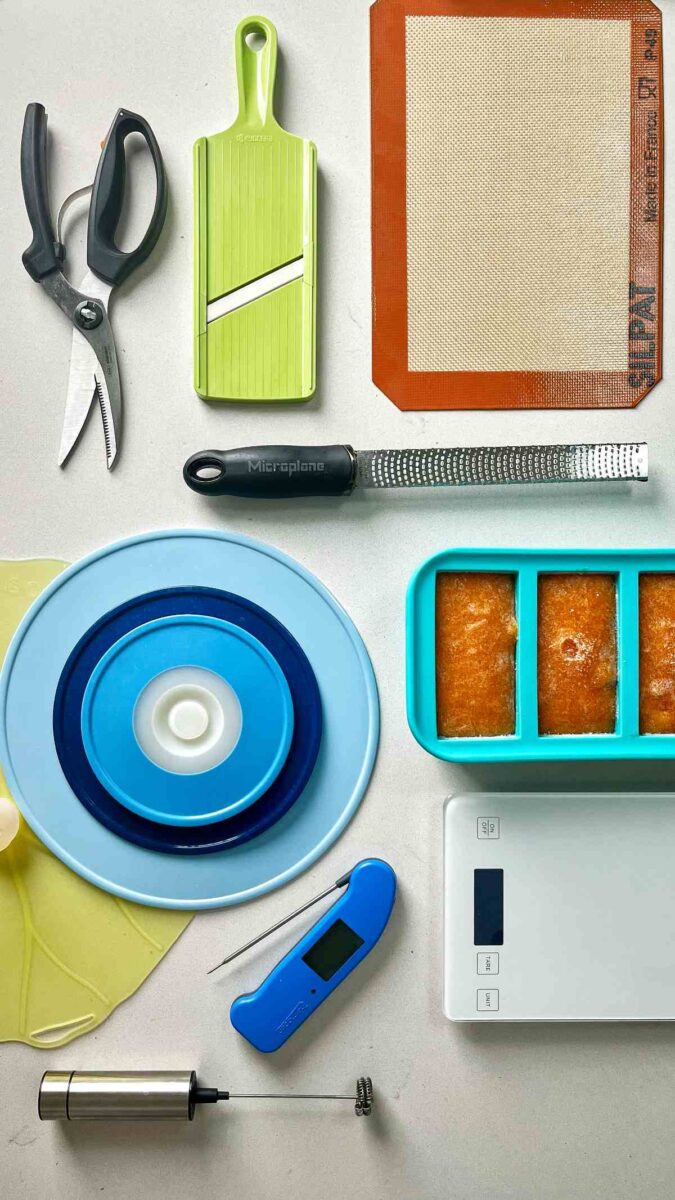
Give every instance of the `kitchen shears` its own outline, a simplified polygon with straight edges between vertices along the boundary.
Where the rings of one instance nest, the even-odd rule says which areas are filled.
[[[21,146],[21,173],[24,198],[34,238],[22,257],[25,268],[62,310],[73,325],[69,380],[58,464],[63,465],[81,433],[94,399],[98,401],[102,417],[107,466],[112,467],[118,452],[122,421],[121,387],[114,338],[108,314],[109,299],[113,288],[123,283],[150,255],[161,233],[167,210],[167,184],[160,148],[146,119],[124,109],[118,110],[103,145],[93,185],[73,193],[61,206],[55,238],[50,212],[47,157],[47,115],[43,104],[29,103],[25,113]],[[114,241],[124,202],[126,175],[125,138],[133,132],[142,135],[150,151],[156,175],[156,196],[154,208],[145,236],[134,250],[122,252]],[[91,191],[87,237],[87,272],[77,290],[68,282],[62,270],[66,254],[61,238],[62,217],[70,203]]]

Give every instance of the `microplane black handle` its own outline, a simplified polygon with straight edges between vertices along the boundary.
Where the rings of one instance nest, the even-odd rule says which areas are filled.
[[[344,445],[308,447],[277,445],[252,447],[222,451],[212,450],[199,452],[188,459],[183,470],[184,479],[188,486],[200,494],[214,496],[233,496],[258,499],[281,499],[314,496],[341,496],[350,494],[355,484],[355,455],[351,447]]]
[[[47,150],[47,115],[43,104],[33,102],[27,105],[22,132],[20,159],[22,186],[26,208],[33,234],[33,240],[22,256],[23,265],[36,282],[61,267],[61,260],[58,253],[50,213]]]
[[[87,242],[87,262],[93,272],[112,286],[118,286],[126,280],[131,273],[145,261],[154,248],[160,235],[166,215],[168,196],[166,176],[160,148],[149,123],[139,115],[120,108],[117,113],[105,141],[95,177],[90,205]],[[147,231],[137,247],[127,252],[120,250],[114,241],[124,203],[127,165],[125,151],[125,141],[130,133],[138,133],[143,137],[150,151],[154,166],[156,179],[156,196],[154,208]]]

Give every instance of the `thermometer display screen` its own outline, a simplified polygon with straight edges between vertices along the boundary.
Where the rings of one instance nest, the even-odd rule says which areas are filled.
[[[504,913],[503,908],[503,869],[474,869],[474,944],[478,946],[503,946]]]
[[[324,981],[328,981],[364,943],[363,939],[341,919],[337,919],[307,952],[303,957],[303,961]]]

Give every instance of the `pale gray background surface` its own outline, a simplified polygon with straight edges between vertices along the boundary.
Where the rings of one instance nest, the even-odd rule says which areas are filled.
[[[404,595],[409,576],[426,555],[450,545],[669,546],[675,539],[675,457],[673,453],[672,238],[667,248],[666,381],[634,412],[401,414],[370,383],[370,276],[368,3],[364,0],[271,0],[264,11],[278,24],[282,52],[278,113],[287,128],[316,140],[320,166],[319,388],[313,403],[294,409],[207,407],[192,393],[191,152],[195,137],[221,129],[234,118],[233,29],[247,9],[228,2],[145,0],[82,4],[71,0],[5,0],[0,4],[2,247],[1,557],[57,556],[72,560],[116,538],[159,527],[208,525],[255,535],[296,556],[331,588],[355,620],[372,655],[382,698],[382,741],[374,779],[362,808],[341,841],[312,870],[284,890],[243,908],[198,916],[140,992],[91,1035],[50,1054],[22,1046],[0,1046],[0,1190],[6,1198],[180,1197],[201,1191],[251,1200],[266,1196],[442,1200],[558,1200],[671,1196],[674,1172],[675,1026],[452,1027],[441,1014],[441,827],[443,798],[457,788],[670,787],[675,768],[608,765],[455,769],[426,756],[408,732],[404,706]],[[20,256],[29,239],[19,182],[19,139],[25,104],[43,101],[53,134],[52,205],[93,177],[99,145],[119,104],[147,115],[161,143],[171,185],[170,215],[155,259],[114,299],[113,318],[124,374],[126,434],[118,469],[106,475],[100,422],[94,421],[65,473],[55,467],[71,339],[67,324],[22,269]],[[351,441],[359,447],[639,438],[651,440],[652,480],[648,487],[373,495],[340,502],[272,505],[208,504],[184,488],[180,473],[185,457],[200,448],[270,441]],[[305,926],[267,944],[222,975],[206,980],[206,967],[371,853],[387,857],[400,875],[400,895],[387,937],[326,1007],[274,1057],[260,1056],[230,1030],[227,1013],[233,995],[254,986]],[[357,1121],[348,1105],[244,1103],[202,1112],[193,1126],[112,1128],[38,1125],[34,1098],[43,1069],[196,1066],[205,1081],[238,1090],[342,1090],[361,1072],[373,1074],[379,1111],[371,1122]],[[666,50],[675,53],[675,2],[666,0]],[[75,254],[75,280],[82,265],[82,219],[70,225]]]

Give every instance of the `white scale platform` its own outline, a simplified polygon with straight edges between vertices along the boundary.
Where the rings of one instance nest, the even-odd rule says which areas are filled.
[[[453,1021],[638,1021],[675,1019],[675,796],[668,794],[498,794],[457,795],[445,807],[445,951],[444,1012]]]

